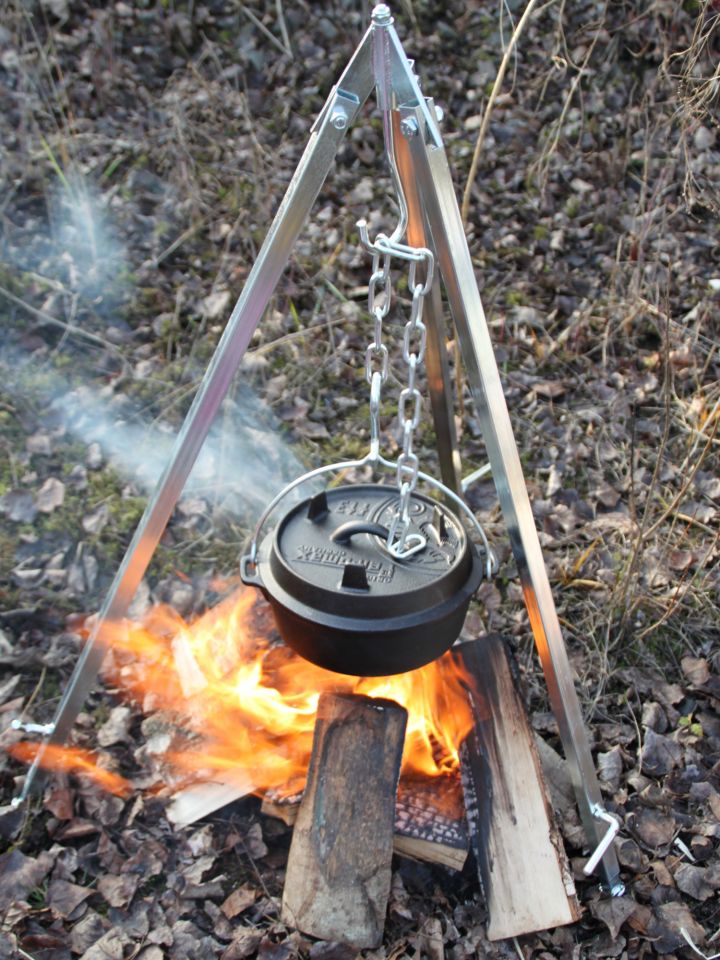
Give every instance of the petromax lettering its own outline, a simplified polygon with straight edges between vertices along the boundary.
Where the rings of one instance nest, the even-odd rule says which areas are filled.
[[[380,561],[351,555],[345,550],[313,545],[298,545],[296,558],[298,561],[323,565],[340,566],[351,563],[365,567],[368,575],[368,580],[372,582],[389,582],[393,577],[393,568],[386,566]]]

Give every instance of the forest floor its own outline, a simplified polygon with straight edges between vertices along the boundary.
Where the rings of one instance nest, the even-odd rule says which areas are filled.
[[[24,773],[13,719],[49,722],[78,657],[85,619],[99,608],[320,110],[370,20],[368,6],[347,1],[240,4],[237,0],[9,1],[0,26],[0,306],[0,797],[0,957],[65,958],[350,958],[350,948],[313,942],[286,928],[277,916],[290,831],[261,816],[254,797],[184,833],[171,831],[149,775],[143,702],[120,703],[117,683],[91,694],[72,736],[106,768],[121,774],[131,790],[115,797],[86,776],[57,776],[44,796],[12,809]],[[606,804],[623,822],[617,846],[627,895],[608,902],[578,868],[584,852],[576,830],[564,830],[585,911],[574,926],[491,945],[484,936],[485,910],[472,864],[459,875],[397,859],[384,945],[367,957],[691,957],[720,951],[720,616],[720,355],[720,140],[716,120],[720,14],[715,0],[540,3],[517,46],[494,110],[471,195],[467,234]],[[202,455],[132,605],[138,620],[160,602],[191,620],[226,596],[251,527],[274,492],[306,467],[364,455],[370,438],[364,356],[373,331],[366,309],[370,262],[359,243],[356,220],[367,217],[371,234],[392,230],[397,214],[377,110],[368,108],[348,133]],[[458,195],[462,195],[483,110],[522,3],[405,1],[394,10],[398,31],[424,85],[446,114],[442,126]],[[499,576],[481,587],[465,631],[503,633],[513,641],[535,729],[555,745],[557,737],[493,483],[483,480],[469,494],[501,561]],[[398,453],[391,420],[403,380],[402,328],[407,288],[401,281],[386,331],[392,361],[381,413],[385,450]],[[458,372],[457,421],[467,471],[484,464],[484,446],[471,395]],[[416,447],[426,472],[439,471],[427,408]],[[456,342],[448,320],[450,360],[456,369]],[[242,884],[244,905],[226,898]]]

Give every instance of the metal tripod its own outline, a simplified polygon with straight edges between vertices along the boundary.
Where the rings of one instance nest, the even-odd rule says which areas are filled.
[[[323,184],[347,130],[375,86],[383,117],[386,146],[397,187],[406,201],[407,243],[431,249],[435,255],[457,330],[459,344],[520,577],[533,633],[570,770],[588,843],[594,850],[588,865],[593,871],[599,864],[604,888],[614,895],[622,893],[618,864],[611,842],[618,824],[604,809],[579,704],[537,534],[514,437],[433,104],[425,98],[399,40],[388,7],[379,4],[373,12],[371,24],[312,128],[310,139],[177,438],[173,454],[153,494],[109,590],[94,629],[86,643],[51,725],[34,731],[46,734],[19,800],[27,797],[38,774],[44,746],[64,742],[96,678],[108,645],[108,625],[123,619],[170,517],[215,416],[289,258],[296,239]],[[455,493],[463,490],[453,419],[448,364],[441,329],[442,307],[437,273],[426,307],[428,377],[443,480]]]

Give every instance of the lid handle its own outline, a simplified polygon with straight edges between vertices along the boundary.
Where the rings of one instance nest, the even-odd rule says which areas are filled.
[[[348,543],[353,535],[363,533],[371,534],[382,538],[386,540],[389,534],[388,529],[384,526],[377,523],[358,521],[350,521],[343,524],[334,530],[329,538],[334,542],[342,544]]]

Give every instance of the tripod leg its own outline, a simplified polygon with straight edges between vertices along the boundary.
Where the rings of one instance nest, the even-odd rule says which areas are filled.
[[[141,519],[123,560],[110,587],[94,628],[87,640],[57,710],[48,743],[59,744],[65,741],[84,701],[95,681],[106,651],[111,645],[111,626],[122,620],[142,579],[202,446],[218,409],[228,390],[250,340],[284,269],[296,239],[325,180],[345,131],[372,90],[373,82],[370,31],[361,43],[315,124],[308,144],[269,231],[177,438],[173,452]],[[20,800],[30,792],[42,760],[43,743],[28,773]]]
[[[448,358],[445,341],[442,298],[440,289],[439,272],[435,272],[431,293],[426,301],[424,313],[427,329],[427,341],[425,361],[442,480],[454,493],[461,494],[461,464],[454,418],[454,411]],[[408,244],[417,247],[431,247],[422,204],[419,197],[407,140],[401,133],[399,111],[393,110],[393,142],[398,172],[407,205],[408,220],[407,229]]]
[[[435,145],[437,133],[432,134],[433,143],[426,143],[424,115],[416,108],[403,108],[402,113],[414,119],[416,134],[409,141],[415,173],[455,323],[467,373],[520,578],[530,621],[548,687],[550,698],[572,774],[576,795],[587,838],[597,848],[605,838],[608,823],[596,814],[603,805],[582,716],[542,554],[496,362],[444,149]],[[605,886],[612,892],[620,892],[619,867],[613,847],[608,847],[601,860]]]

